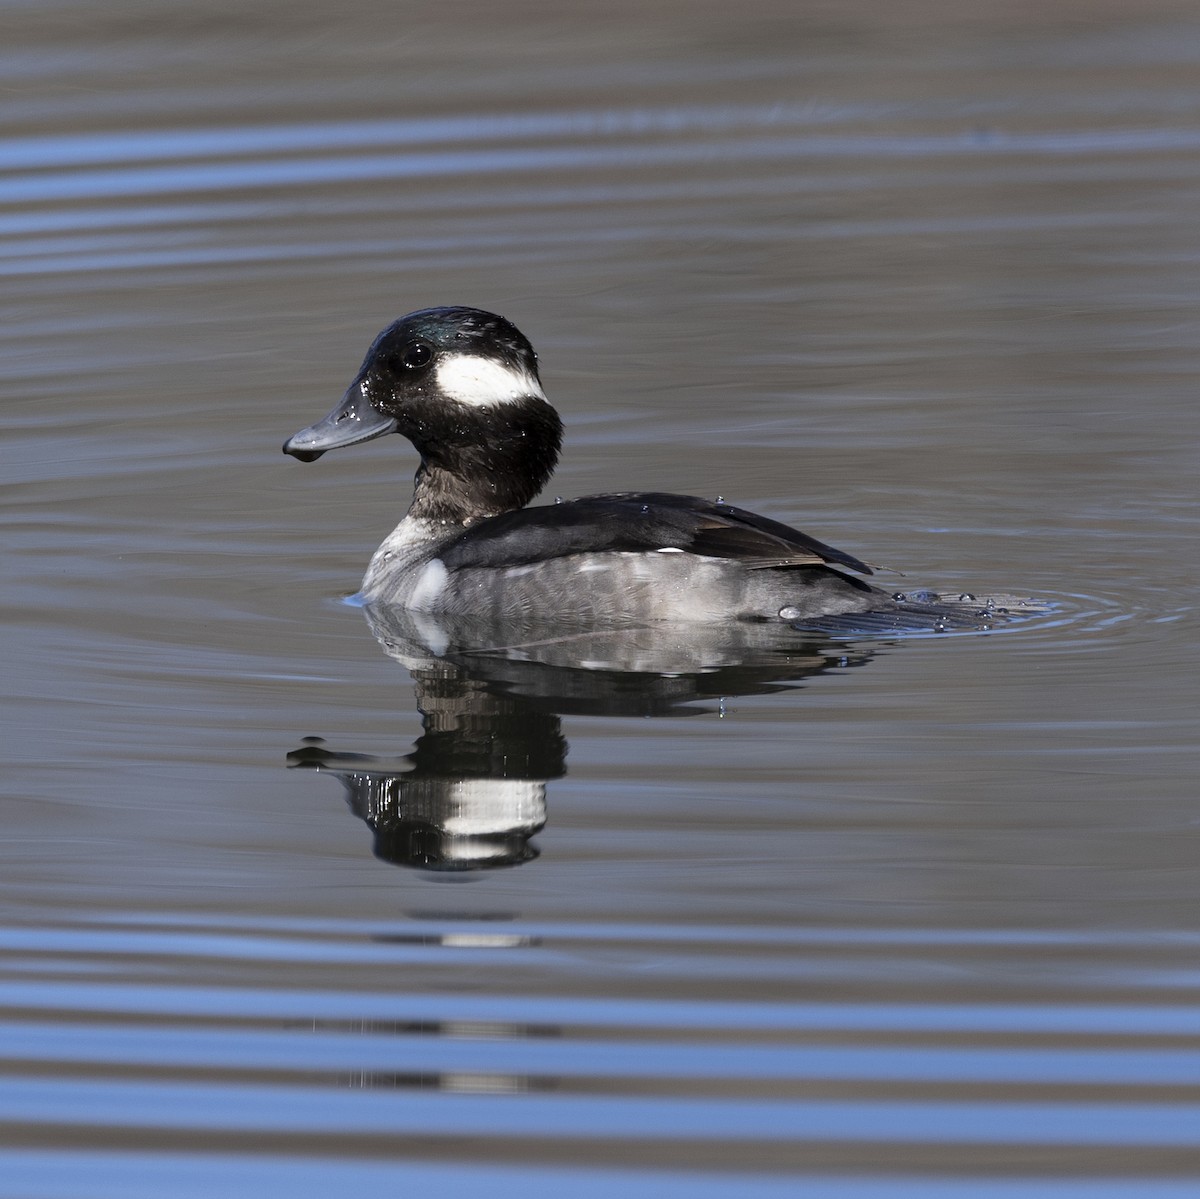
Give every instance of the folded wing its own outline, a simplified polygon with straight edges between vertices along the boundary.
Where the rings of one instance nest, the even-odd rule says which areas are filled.
[[[479,521],[447,546],[439,556],[449,571],[479,567],[503,569],[564,556],[587,553],[675,551],[738,561],[751,570],[832,565],[871,575],[871,568],[858,559],[783,524],[725,503],[662,493],[619,493],[592,496],[548,506],[521,509]]]

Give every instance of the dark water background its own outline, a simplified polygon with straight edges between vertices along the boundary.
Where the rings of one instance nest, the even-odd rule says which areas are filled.
[[[1196,635],[1200,204],[1200,18],[1193,4],[757,3],[429,4],[0,3],[0,335],[4,762],[0,848],[0,1195],[28,1198],[408,1192],[662,1196],[1193,1196],[1200,1185],[1200,821]],[[385,654],[346,595],[405,502],[413,457],[396,438],[299,466],[278,445],[339,397],[376,330],[407,310],[445,302],[499,309],[532,337],[569,437],[555,492],[649,487],[728,497],[904,573],[895,586],[1026,593],[1056,600],[1057,616],[1002,635],[805,647],[778,670],[648,699],[642,684],[526,706],[511,679],[487,693],[486,716],[545,738],[541,855],[507,869],[438,873],[381,861],[336,776],[284,767],[306,735],[333,751],[402,760],[422,733],[422,677]]]

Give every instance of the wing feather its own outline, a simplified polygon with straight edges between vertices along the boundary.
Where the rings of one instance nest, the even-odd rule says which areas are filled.
[[[645,552],[673,549],[704,556],[736,560],[752,570],[826,565],[872,574],[871,568],[860,560],[781,523],[725,503],[662,493],[618,493],[592,496],[549,506],[521,509],[485,519],[469,527],[439,555],[449,570],[485,567],[501,569],[574,554],[610,552]]]

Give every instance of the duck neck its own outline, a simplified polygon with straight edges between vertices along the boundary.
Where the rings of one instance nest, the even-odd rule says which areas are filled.
[[[448,431],[439,427],[436,438],[411,437],[422,458],[416,476],[409,516],[418,520],[466,526],[484,518],[524,507],[537,495],[553,473],[561,444],[562,426],[556,411],[545,400],[530,397],[514,405],[469,412]]]

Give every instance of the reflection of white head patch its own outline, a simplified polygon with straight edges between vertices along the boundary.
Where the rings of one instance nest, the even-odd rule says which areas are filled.
[[[511,368],[493,359],[468,355],[457,355],[441,360],[436,369],[436,387],[447,398],[472,406],[485,407],[516,401],[529,397],[546,398],[536,380],[518,368]]]

